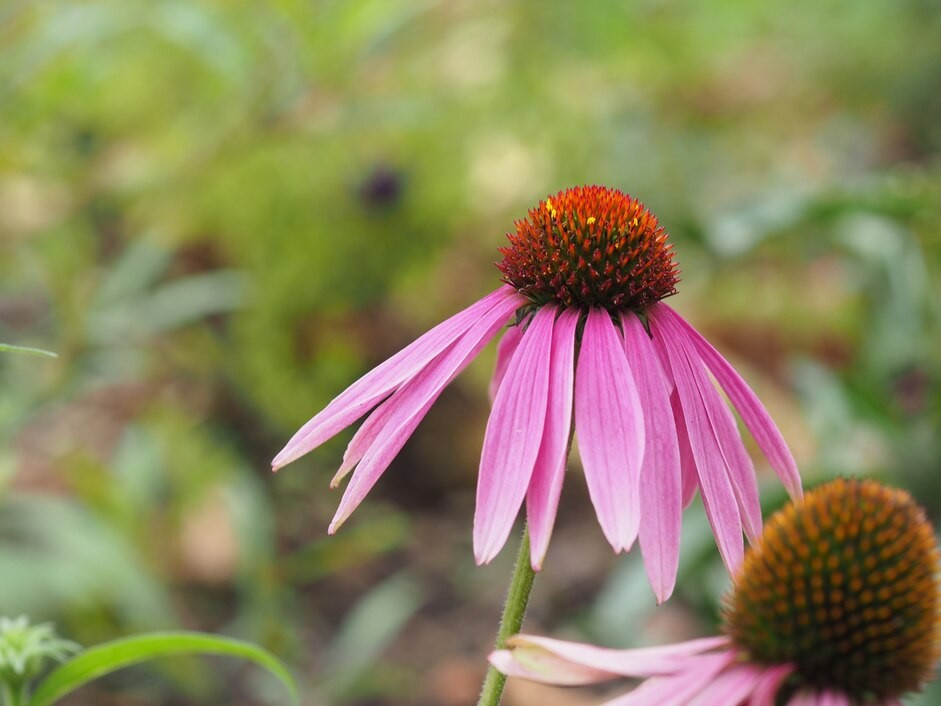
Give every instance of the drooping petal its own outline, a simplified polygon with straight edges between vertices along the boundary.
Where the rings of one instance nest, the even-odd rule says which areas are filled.
[[[726,565],[733,573],[743,560],[744,550],[741,520],[736,497],[728,476],[725,461],[696,382],[696,376],[685,352],[672,338],[672,329],[660,326],[659,318],[651,317],[647,321],[651,328],[654,342],[663,349],[669,362],[685,420],[690,444],[694,457],[705,509],[714,533],[720,553]]]
[[[623,343],[606,310],[592,308],[587,317],[576,369],[575,406],[576,431],[589,494],[605,536],[615,551],[629,550],[638,534],[640,514],[639,485],[641,465],[644,453],[644,421],[635,383],[624,352]]]
[[[700,357],[715,377],[739,413],[744,423],[793,498],[799,498],[802,494],[801,480],[796,463],[780,432],[768,413],[755,394],[731,365],[711,344],[688,323],[667,305],[659,302],[654,308],[676,323],[678,328],[682,330],[690,344],[696,348]]]
[[[678,686],[682,687],[689,680],[689,676],[673,676],[669,677],[653,678],[645,681],[628,693],[605,702],[601,706],[662,706],[673,703],[669,700],[675,697]]]
[[[492,338],[519,304],[514,298],[505,298],[487,312],[479,316],[466,333],[393,394],[381,411],[386,420],[381,430],[367,450],[355,470],[328,531],[332,534],[362,500],[401,449],[442,391],[471,361]]]
[[[628,694],[606,702],[602,706],[688,706],[690,700],[706,686],[713,681],[734,658],[734,654],[728,653],[698,657],[693,666],[687,665],[682,673],[669,677],[648,680]]]
[[[733,415],[706,378],[702,378],[703,397],[711,414],[720,447],[726,460],[730,478],[738,503],[745,533],[751,543],[756,543],[760,537],[762,530],[762,519],[757,478],[753,464],[740,435]]]
[[[621,316],[627,362],[634,376],[645,421],[645,451],[641,469],[640,488],[641,514],[639,533],[639,541],[647,574],[659,604],[668,599],[673,592],[678,567],[682,504],[682,484],[679,447],[669,395],[669,384],[664,376],[658,355],[650,338],[637,316],[631,313]]]
[[[639,678],[673,674],[684,671],[689,660],[705,659],[704,654],[714,650],[724,650],[729,644],[728,638],[721,636],[697,639],[679,643],[655,647],[619,650],[537,636],[519,635],[510,638],[507,644],[513,648],[513,655],[524,655],[535,652],[544,653],[563,663],[599,670],[608,674],[608,678],[619,676]],[[556,683],[550,678],[546,678],[547,683]]]
[[[394,394],[381,403],[366,419],[354,435],[345,450],[341,465],[330,483],[330,489],[336,488],[345,476],[356,467],[369,448],[382,433],[396,407],[397,400]]]
[[[458,339],[482,316],[511,300],[521,306],[522,300],[512,288],[503,286],[435,327],[362,377],[335,398],[322,410],[298,430],[272,462],[273,469],[277,470],[312,450],[359,418],[406,381],[413,377],[450,345]]]
[[[749,706],[775,706],[778,693],[782,684],[794,672],[794,668],[790,663],[767,668],[759,678],[753,690]]]
[[[754,689],[762,672],[761,668],[746,664],[732,666],[718,675],[692,700],[688,702],[689,706],[740,706],[744,704]]]
[[[685,418],[678,394],[674,388],[670,398],[679,448],[682,484],[682,505],[684,509],[690,505],[695,496],[699,486],[698,474],[694,457],[690,443]]]
[[[552,306],[544,306],[536,314],[524,333],[496,395],[484,438],[478,481],[473,534],[474,553],[478,564],[488,563],[504,545],[527,491],[540,447],[546,418],[552,338],[556,309]]]
[[[709,424],[713,430],[735,495],[746,534],[751,542],[757,542],[762,530],[761,508],[755,470],[737,428],[734,417],[709,379],[695,350],[685,349],[684,353],[688,362],[693,382],[701,397]],[[687,343],[673,322],[666,322],[664,329],[679,349]]]
[[[609,680],[615,676],[608,672],[560,659],[551,652],[534,647],[509,650],[498,650],[491,653],[488,658],[491,664],[507,676],[518,677],[538,682],[564,686],[573,686],[591,684]]]
[[[578,310],[569,308],[563,311],[555,322],[552,339],[549,385],[545,426],[539,451],[526,497],[527,507],[527,521],[531,547],[531,564],[534,570],[539,571],[547,550],[556,515],[563,482],[569,448],[574,386],[575,334],[579,316]]]
[[[523,325],[519,324],[508,328],[498,343],[496,361],[494,371],[488,387],[488,392],[491,402],[495,399],[498,388],[504,377],[510,361],[518,346],[522,336],[523,330]]]

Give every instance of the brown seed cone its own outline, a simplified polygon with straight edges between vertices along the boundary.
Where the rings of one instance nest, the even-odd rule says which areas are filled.
[[[500,249],[504,259],[496,265],[504,275],[503,280],[538,305],[555,302],[564,306],[603,307],[611,311],[628,309],[640,312],[653,303],[675,293],[678,272],[666,234],[656,218],[641,202],[618,190],[599,186],[569,188],[548,198],[529,211],[528,217],[516,222],[516,232],[506,234],[511,246]]]
[[[859,703],[889,700],[921,688],[930,677],[941,652],[941,587],[938,576],[939,550],[932,526],[909,494],[872,481],[840,479],[813,490],[800,502],[782,509],[767,522],[760,541],[747,554],[725,608],[726,630],[736,644],[756,662],[770,664],[793,663],[801,686],[841,690]]]

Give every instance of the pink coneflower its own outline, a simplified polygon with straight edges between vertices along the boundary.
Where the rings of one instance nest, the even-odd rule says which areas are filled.
[[[538,570],[546,553],[557,508],[574,423],[588,488],[604,535],[616,551],[629,550],[638,536],[651,582],[660,601],[672,593],[677,567],[681,512],[699,489],[723,558],[731,569],[740,563],[744,551],[742,533],[756,538],[762,526],[756,478],[733,415],[709,377],[716,379],[793,497],[801,496],[801,483],[793,458],[765,408],[728,362],[697,332],[661,300],[675,293],[677,270],[665,231],[639,201],[617,190],[596,186],[568,189],[538,204],[515,228],[499,264],[505,285],[436,327],[352,385],[299,430],[272,463],[276,470],[310,451],[372,410],[349,444],[333,486],[355,468],[329,531],[334,532],[369,492],[442,391],[508,322],[512,322],[500,343],[492,387],[494,402],[483,441],[474,524],[474,553],[479,564],[489,562],[504,545],[522,503],[526,501],[533,567]]]
[[[493,652],[491,662],[506,674],[561,685],[588,684],[621,677],[646,679],[631,692],[607,702],[608,706],[899,706],[902,695],[921,689],[931,677],[941,651],[941,589],[937,540],[924,514],[907,493],[869,481],[837,480],[808,493],[804,501],[786,508],[770,519],[760,540],[749,550],[725,605],[725,636],[645,649],[616,650],[538,637],[517,636],[508,642],[512,649]]]

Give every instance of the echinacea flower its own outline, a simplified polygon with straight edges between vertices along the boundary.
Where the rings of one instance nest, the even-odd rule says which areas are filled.
[[[481,455],[473,538],[477,563],[488,563],[503,546],[525,498],[533,568],[540,569],[555,519],[574,424],[589,492],[605,537],[616,551],[629,550],[638,536],[651,583],[660,601],[672,593],[677,568],[681,512],[699,489],[724,561],[733,570],[744,556],[742,530],[751,540],[760,533],[761,517],[755,473],[732,413],[709,377],[717,381],[792,496],[800,497],[801,484],[794,460],[768,413],[731,365],[696,331],[661,300],[675,293],[678,274],[666,233],[642,203],[618,190],[596,186],[567,189],[540,203],[516,224],[499,265],[505,285],[436,327],[354,383],[301,428],[272,462],[275,470],[302,456],[371,411],[349,444],[332,486],[354,471],[328,531],[334,532],[366,496],[443,390],[508,322],[512,323],[501,340],[491,389],[494,397]]]
[[[538,637],[516,636],[509,641],[510,649],[493,652],[491,662],[506,674],[561,685],[587,684],[622,677],[646,679],[633,691],[607,702],[609,706],[899,706],[902,695],[920,690],[931,677],[941,652],[941,589],[938,544],[931,525],[909,494],[870,481],[837,480],[809,492],[803,501],[783,509],[769,520],[759,541],[750,548],[725,604],[723,636],[645,649],[617,650]]]

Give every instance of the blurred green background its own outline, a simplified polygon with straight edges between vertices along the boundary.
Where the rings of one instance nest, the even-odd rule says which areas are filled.
[[[911,489],[936,519],[941,515],[941,297],[941,5],[937,0],[640,2],[495,1],[0,0],[0,341],[56,350],[59,359],[0,356],[0,613],[55,621],[63,635],[86,644],[144,629],[190,627],[258,640],[296,668],[308,704],[467,704],[475,700],[512,560],[511,546],[489,568],[475,568],[469,546],[476,470],[487,412],[491,349],[447,391],[369,498],[335,538],[324,533],[339,496],[326,490],[350,432],[274,476],[267,464],[294,430],[356,376],[499,283],[494,261],[514,218],[552,191],[587,182],[620,187],[645,201],[672,235],[684,278],[674,304],[730,358],[761,395],[790,442],[809,486],[836,474],[867,474]],[[719,598],[728,584],[697,500],[687,513],[678,592],[657,609],[636,555],[614,557],[602,539],[577,468],[571,471],[544,573],[537,579],[528,629],[618,646],[678,639],[714,630]],[[73,704],[257,704],[278,702],[277,685],[239,664],[175,661],[119,675],[86,690]],[[598,694],[510,684],[508,706],[598,703]],[[766,511],[785,502],[779,484],[758,459]],[[937,689],[909,704],[938,703]]]

